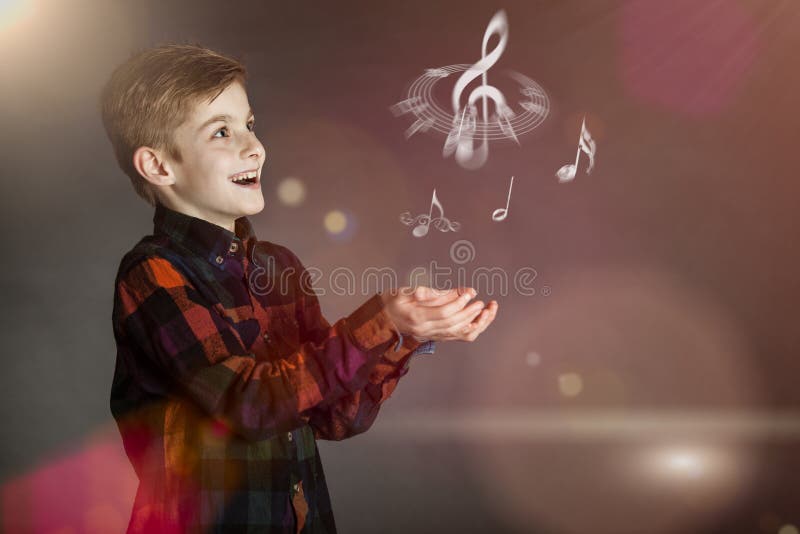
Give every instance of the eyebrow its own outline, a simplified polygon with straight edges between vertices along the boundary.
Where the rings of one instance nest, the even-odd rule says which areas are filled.
[[[204,129],[211,124],[218,122],[226,122],[232,120],[231,116],[226,114],[217,115],[212,117],[203,123],[197,130],[200,131]],[[248,114],[248,118],[254,118],[254,114],[252,109],[250,109]]]

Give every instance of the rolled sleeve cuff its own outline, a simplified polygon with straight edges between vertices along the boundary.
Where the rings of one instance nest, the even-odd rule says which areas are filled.
[[[413,351],[412,355],[425,354],[434,354],[436,347],[435,341],[430,340],[422,343],[418,348]]]
[[[429,340],[420,342],[411,337],[408,342],[414,342],[416,346],[411,349],[411,356],[419,354],[435,354],[435,341]],[[399,339],[394,349],[395,351],[399,351],[405,342],[404,336],[398,331],[397,332]]]
[[[398,334],[393,322],[386,312],[384,303],[380,295],[375,295],[349,315],[345,320],[356,344],[365,352],[383,352],[395,338]]]
[[[410,341],[416,345],[407,357],[405,358],[397,376],[402,377],[409,373],[411,360],[416,356],[423,354],[434,354],[436,347],[435,341],[431,340],[420,342],[411,337],[406,338],[398,331],[399,340],[395,347],[396,352],[400,350],[404,342],[408,343]]]

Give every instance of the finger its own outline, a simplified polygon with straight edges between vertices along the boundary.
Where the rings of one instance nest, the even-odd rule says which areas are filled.
[[[455,300],[459,297],[458,291],[452,290],[442,291],[428,298],[420,300],[416,300],[416,303],[421,306],[436,307],[449,303]]]
[[[404,300],[408,300],[413,299],[417,288],[413,287],[404,286],[390,291],[390,293],[401,296]]]
[[[461,331],[474,320],[481,312],[484,307],[482,302],[476,302],[458,313],[455,317],[460,320],[456,322],[441,321],[437,324],[433,323],[428,323],[423,327],[424,335],[430,338],[443,341],[460,339],[464,335]]]
[[[477,293],[474,289],[470,288],[459,287],[446,290],[441,290],[433,289],[430,298],[425,298],[417,302],[422,305],[435,307],[450,303],[457,299],[462,295],[469,291],[474,299]]]
[[[474,320],[481,312],[486,305],[481,301],[475,301],[442,319],[431,321],[425,326],[435,332],[441,334],[451,334],[457,326],[468,324]]]
[[[497,305],[493,300],[489,305],[484,308],[472,321],[460,324],[452,330],[453,340],[469,341],[475,338],[490,325],[496,315]]]
[[[469,325],[465,337],[467,341],[472,341],[478,337],[481,333],[487,329],[489,325],[493,322],[496,316],[497,310],[500,307],[494,302],[487,307],[478,319]]]
[[[460,294],[454,290],[451,290],[446,293],[429,299],[423,300],[417,302],[420,306],[437,307],[449,303],[459,298]]]
[[[439,323],[439,321],[445,321],[450,320],[450,325],[461,320],[459,317],[454,317],[458,312],[466,308],[470,303],[474,296],[473,294],[468,292],[463,294],[450,302],[436,307],[429,307],[426,314],[428,321],[437,323],[436,326],[446,326],[446,323]]]
[[[445,304],[438,306],[425,305],[417,301],[411,303],[414,308],[414,312],[418,315],[416,322],[421,326],[427,323],[437,323],[433,326],[437,328],[448,325],[437,322],[451,317],[457,312],[463,309],[474,296],[472,292],[467,292],[458,297],[453,299],[452,296],[458,294],[454,289],[451,295],[443,298],[450,298],[451,300]]]
[[[404,287],[402,292],[406,301],[417,303],[426,302],[432,299],[438,298],[447,292],[440,290],[425,286],[417,286],[415,287]]]

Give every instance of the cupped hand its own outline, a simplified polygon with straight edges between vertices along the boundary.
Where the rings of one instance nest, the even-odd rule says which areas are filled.
[[[440,290],[421,286],[416,288],[404,287],[381,295],[388,314],[401,334],[413,336],[419,340],[447,341],[454,340],[473,342],[493,321],[499,308],[497,301],[491,301],[487,307],[482,300],[471,302],[477,294],[473,288],[458,288],[447,290]]]

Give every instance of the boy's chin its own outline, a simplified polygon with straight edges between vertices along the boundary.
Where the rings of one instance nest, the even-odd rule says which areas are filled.
[[[242,216],[249,216],[257,214],[264,210],[265,204],[262,197],[260,202],[243,203],[239,206],[237,212]]]

